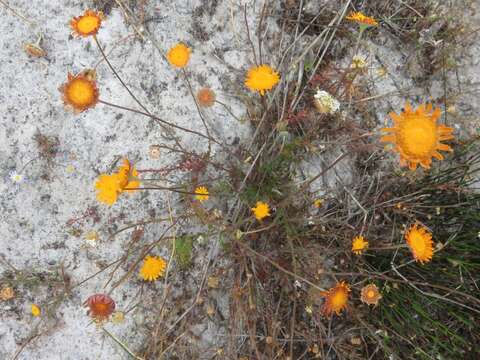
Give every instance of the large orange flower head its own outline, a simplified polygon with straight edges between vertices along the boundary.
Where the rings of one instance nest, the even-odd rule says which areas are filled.
[[[325,298],[325,301],[322,310],[326,316],[331,316],[334,312],[338,315],[346,308],[348,300],[348,294],[350,290],[349,286],[344,282],[342,281],[332,288],[322,293]]]
[[[83,37],[92,36],[97,34],[100,28],[102,21],[104,17],[102,12],[98,12],[87,9],[82,16],[75,17],[70,21],[70,25],[73,31],[74,35]]]
[[[94,320],[100,322],[108,320],[109,316],[114,312],[116,306],[114,301],[109,295],[103,294],[96,294],[91,296],[85,301],[84,306],[89,308],[87,314],[91,316]]]
[[[424,227],[417,224],[413,224],[410,228],[405,234],[405,239],[416,261],[418,261],[423,264],[432,260],[433,254],[433,245],[432,236],[428,229]]]
[[[444,157],[438,150],[449,151],[453,151],[450,146],[441,143],[441,141],[453,139],[453,129],[437,123],[441,113],[439,108],[434,109],[431,104],[422,104],[414,111],[408,102],[406,103],[404,111],[399,114],[393,112],[389,114],[394,122],[394,126],[390,128],[383,128],[381,131],[389,133],[381,138],[381,142],[389,142],[394,144],[394,150],[400,154],[400,162],[401,166],[409,166],[410,170],[415,170],[418,164],[425,168],[430,168],[432,157],[442,161]]]
[[[279,82],[280,78],[279,74],[275,71],[268,65],[261,65],[256,67],[252,67],[248,72],[245,82],[245,86],[252,91],[258,91],[261,95],[265,95],[265,91],[270,90]]]
[[[71,107],[77,114],[93,107],[97,104],[99,97],[99,92],[96,83],[96,78],[94,70],[86,70],[77,75],[69,74],[68,73],[67,82],[62,85],[59,90],[63,95],[63,100],[66,106]]]

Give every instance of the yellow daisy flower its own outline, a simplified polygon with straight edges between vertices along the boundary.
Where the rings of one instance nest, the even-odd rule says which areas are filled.
[[[160,257],[154,256],[149,256],[149,255],[145,257],[144,262],[140,270],[139,274],[142,279],[146,281],[153,281],[162,276],[163,276],[167,265],[166,261]]]
[[[203,186],[202,186],[195,188],[195,199],[201,202],[205,201],[209,199],[209,192],[207,188]]]
[[[167,59],[171,65],[178,68],[182,68],[186,66],[188,63],[190,58],[191,50],[191,49],[186,46],[185,44],[181,43],[179,43],[170,49],[167,54]]]
[[[404,112],[397,114],[393,112],[389,114],[394,122],[394,127],[388,128],[383,128],[381,131],[389,133],[381,138],[381,142],[389,142],[394,144],[394,150],[400,154],[400,166],[409,166],[410,170],[415,170],[418,164],[425,168],[430,168],[432,156],[439,160],[445,159],[438,151],[453,151],[451,147],[441,143],[441,141],[453,139],[453,128],[447,127],[436,123],[440,116],[440,108],[434,110],[431,104],[426,105],[422,104],[414,111],[408,102],[406,103]]]
[[[357,236],[353,239],[352,244],[352,252],[356,254],[357,255],[359,255],[366,250],[369,244],[365,239],[363,236]]]
[[[41,314],[41,310],[39,306],[35,304],[31,304],[31,314],[35,317],[39,317]]]
[[[70,25],[73,31],[73,35],[85,37],[95,35],[97,34],[102,22],[104,17],[102,12],[98,12],[91,10],[86,10],[84,14],[78,17],[75,17],[71,20]]]
[[[253,67],[248,71],[245,82],[245,86],[252,91],[258,91],[263,96],[266,90],[270,90],[278,83],[280,79],[279,74],[272,69],[269,65],[261,65],[256,67]]]
[[[413,224],[410,228],[405,234],[405,239],[416,261],[418,261],[423,264],[423,263],[430,262],[433,256],[433,245],[432,236],[428,229],[424,227],[417,224]]]
[[[255,207],[251,209],[254,215],[257,220],[262,220],[262,219],[271,215],[270,213],[270,209],[268,204],[260,201],[258,202],[257,202]]]

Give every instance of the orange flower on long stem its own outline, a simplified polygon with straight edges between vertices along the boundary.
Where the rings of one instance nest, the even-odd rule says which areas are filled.
[[[99,92],[96,84],[95,73],[93,70],[86,70],[75,76],[74,74],[68,73],[67,80],[59,89],[63,96],[63,100],[65,104],[73,109],[77,114],[93,107],[97,104],[99,97]]]
[[[74,35],[83,37],[92,36],[97,34],[102,22],[104,18],[103,13],[87,9],[82,16],[75,17],[70,21],[70,25],[72,29]]]

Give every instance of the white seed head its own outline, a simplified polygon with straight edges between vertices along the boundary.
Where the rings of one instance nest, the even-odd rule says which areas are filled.
[[[314,103],[317,109],[320,113],[329,114],[333,114],[339,110],[340,104],[338,100],[337,100],[331,95],[327,92],[323,90],[318,90],[316,94],[314,96]]]

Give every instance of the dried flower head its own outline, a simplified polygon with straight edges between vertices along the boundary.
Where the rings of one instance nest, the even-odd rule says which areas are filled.
[[[209,88],[201,88],[197,93],[196,97],[198,104],[202,107],[210,107],[214,105],[216,98],[216,96],[214,92]]]
[[[275,71],[268,65],[261,65],[259,66],[253,67],[248,71],[245,82],[245,86],[252,91],[257,91],[263,96],[266,90],[270,90],[279,82],[280,78],[279,74]]]
[[[388,115],[394,120],[394,127],[388,128],[383,128],[382,132],[391,133],[380,138],[382,142],[389,142],[394,144],[394,150],[400,154],[400,162],[401,166],[409,166],[410,170],[415,170],[418,164],[425,168],[430,168],[432,157],[442,160],[444,159],[438,150],[448,151],[452,151],[451,147],[441,143],[441,141],[453,139],[453,128],[447,127],[436,123],[440,116],[440,108],[434,110],[431,104],[422,104],[414,111],[408,102],[406,103],[404,112],[397,114],[392,112]]]
[[[349,20],[356,22],[361,26],[371,27],[369,26],[376,26],[379,24],[378,23],[375,19],[375,18],[364,15],[362,12],[351,12],[345,19]]]
[[[95,106],[99,98],[99,92],[96,84],[95,73],[93,70],[86,70],[77,75],[68,74],[68,81],[61,86],[59,90],[63,95],[63,100],[66,105],[72,107],[75,112],[79,113]]]
[[[125,313],[121,311],[115,311],[112,315],[111,322],[115,324],[120,324],[124,322],[125,318]]]
[[[433,254],[433,245],[432,236],[428,229],[424,227],[417,224],[413,224],[405,234],[405,239],[416,261],[418,261],[423,264],[432,260]]]
[[[379,301],[382,297],[376,285],[374,284],[368,284],[361,289],[361,301],[367,304],[372,305],[377,305]]]
[[[160,277],[164,274],[166,267],[167,263],[163,258],[155,256],[151,256],[147,255],[144,260],[144,262],[140,270],[139,274],[142,279],[146,281],[153,281]]]
[[[99,322],[106,321],[114,311],[116,306],[114,301],[109,295],[103,294],[96,294],[91,296],[85,301],[84,306],[89,308],[87,314],[92,317],[95,321]]]
[[[367,66],[367,62],[365,58],[363,56],[359,55],[354,55],[356,56],[353,56],[351,65],[350,66],[351,69],[363,69]]]
[[[124,159],[122,164],[119,168],[117,173],[110,174],[101,174],[95,183],[95,187],[97,191],[97,200],[110,206],[114,204],[117,200],[119,195],[124,191],[129,192],[135,191],[135,189],[139,187],[140,183],[138,179],[138,173],[128,160]]]
[[[338,100],[337,100],[331,95],[327,92],[322,90],[318,90],[314,97],[314,104],[318,111],[323,114],[333,114],[339,110],[340,104]]]
[[[70,25],[73,31],[73,35],[85,37],[95,35],[97,34],[102,22],[104,18],[103,13],[87,9],[82,16],[75,17],[70,21]]]
[[[167,58],[170,64],[175,67],[180,68],[181,68],[185,67],[188,63],[190,58],[191,50],[191,49],[186,46],[186,45],[182,43],[179,43],[173,47],[169,50],[167,54]]]
[[[195,199],[201,202],[205,201],[209,199],[209,193],[208,189],[204,186],[199,186],[201,187],[197,187],[194,192],[195,192]]]
[[[23,46],[24,50],[29,56],[36,57],[45,57],[47,54],[45,50],[40,47],[39,43],[25,43]]]
[[[99,236],[98,232],[94,230],[90,230],[84,235],[85,241],[87,245],[93,248],[97,246],[99,238]]]
[[[8,287],[7,285],[7,287],[3,287],[0,292],[0,300],[5,301],[9,300],[15,297],[15,293],[12,287]]]
[[[368,242],[364,237],[360,235],[355,237],[352,242],[352,252],[358,255],[362,254],[367,248],[369,243]]]
[[[149,156],[153,159],[159,159],[161,155],[161,149],[160,145],[151,145],[149,148]]]
[[[342,281],[332,288],[322,293],[322,296],[325,297],[325,301],[322,310],[325,316],[331,316],[334,312],[339,316],[341,312],[347,306],[348,298],[348,294],[350,290],[349,286],[344,282]]]
[[[257,220],[261,220],[271,215],[270,212],[270,208],[268,204],[260,201],[258,201],[255,207],[251,209],[254,215]]]
[[[31,312],[32,316],[37,317],[39,317],[41,314],[41,310],[39,306],[35,304],[31,304]]]

